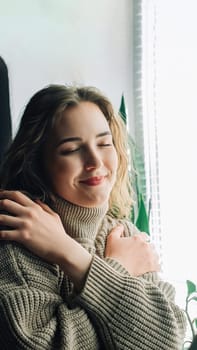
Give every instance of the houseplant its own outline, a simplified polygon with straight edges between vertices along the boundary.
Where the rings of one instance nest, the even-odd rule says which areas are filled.
[[[197,302],[197,287],[192,281],[188,280],[186,281],[187,289],[187,294],[185,304],[185,313],[187,318],[189,330],[191,335],[189,339],[185,338],[183,349],[188,349],[194,339],[194,338],[197,334],[197,316],[193,316],[191,311],[192,305]],[[197,304],[195,305],[196,307],[197,305]]]
[[[144,164],[142,168],[142,163],[140,155],[138,148],[130,134],[128,132],[128,144],[129,166],[129,175],[133,190],[134,190],[134,204],[131,210],[131,217],[130,215],[131,220],[137,227],[141,231],[150,234],[149,224],[150,206],[150,199],[149,202],[149,207],[147,211],[145,201],[146,194],[142,183],[140,175],[144,170]],[[120,106],[119,113],[124,123],[127,125],[128,120],[127,115],[125,103],[124,95],[122,94]]]

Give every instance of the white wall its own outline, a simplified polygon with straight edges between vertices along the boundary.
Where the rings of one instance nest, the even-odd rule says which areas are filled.
[[[16,0],[0,0],[0,54],[6,62],[8,66],[10,81],[11,105],[14,131],[17,126],[24,106],[34,92],[50,83],[70,83],[74,82],[96,86],[105,92],[118,110],[122,92],[124,92],[129,111],[132,112],[132,0]]]

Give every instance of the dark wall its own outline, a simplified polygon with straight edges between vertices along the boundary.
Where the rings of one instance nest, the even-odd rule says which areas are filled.
[[[11,121],[10,106],[9,91],[8,70],[6,65],[3,59],[0,56],[0,165],[1,163],[4,155],[7,149],[12,137],[12,130]]]

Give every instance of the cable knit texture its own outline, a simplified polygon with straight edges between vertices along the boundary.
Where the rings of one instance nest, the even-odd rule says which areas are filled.
[[[185,322],[184,313],[174,304],[174,290],[171,285],[160,280],[156,273],[148,273],[138,278],[131,277],[125,269],[115,260],[104,257],[106,238],[111,229],[121,222],[125,228],[125,235],[128,236],[139,233],[136,227],[125,220],[116,220],[106,214],[107,207],[95,208],[82,208],[69,203],[61,198],[57,198],[54,209],[60,216],[64,225],[66,232],[86,248],[93,256],[91,267],[84,288],[80,294],[75,295],[72,283],[63,273],[58,266],[50,264],[39,258],[19,244],[4,241],[0,242],[0,349],[5,350],[96,350],[122,350],[180,350],[185,331]]]

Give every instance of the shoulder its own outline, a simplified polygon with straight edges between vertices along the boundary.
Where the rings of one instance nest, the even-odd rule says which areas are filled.
[[[118,219],[106,214],[102,222],[98,231],[95,243],[96,251],[97,255],[102,258],[104,258],[104,254],[107,237],[110,232],[114,228],[119,224],[122,224],[124,227],[125,237],[128,237],[139,233],[139,231],[133,223],[128,220],[124,219]]]
[[[126,237],[134,235],[139,233],[140,232],[136,226],[130,221],[126,219],[118,219],[111,216],[107,214],[104,218],[103,222],[102,223],[102,227],[105,228],[108,232],[108,233],[115,227],[119,224],[122,224],[124,227],[125,231],[125,235]]]

